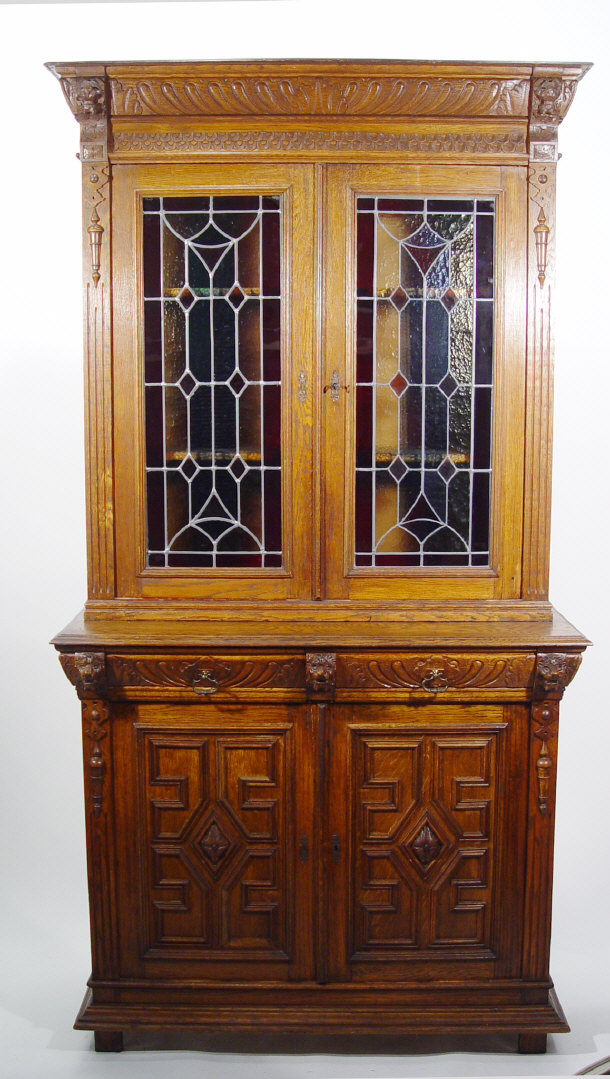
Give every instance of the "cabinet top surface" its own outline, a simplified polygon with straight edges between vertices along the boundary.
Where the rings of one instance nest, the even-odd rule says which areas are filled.
[[[405,617],[380,621],[373,626],[367,621],[330,621],[316,624],[311,617],[265,624],[264,616],[248,621],[201,620],[172,618],[140,619],[135,612],[133,617],[88,619],[83,611],[55,637],[52,643],[59,649],[94,647],[119,648],[123,647],[208,648],[289,648],[301,650],[325,648],[342,649],[354,647],[408,649],[423,648],[437,650],[451,649],[548,648],[569,648],[582,651],[590,642],[556,610],[549,621],[503,619],[494,621],[410,622]]]

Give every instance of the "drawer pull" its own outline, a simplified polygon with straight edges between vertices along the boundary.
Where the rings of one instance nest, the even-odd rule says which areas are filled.
[[[199,695],[210,695],[216,693],[219,688],[219,682],[213,675],[211,671],[206,669],[199,672],[193,679],[192,684],[192,688],[195,693]],[[201,685],[207,681],[208,685]]]
[[[332,859],[335,864],[339,863],[341,850],[340,838],[337,834],[333,834],[331,840],[331,845]]]
[[[422,688],[429,692],[443,692],[448,689],[449,683],[441,669],[432,669],[425,678],[421,681]]]

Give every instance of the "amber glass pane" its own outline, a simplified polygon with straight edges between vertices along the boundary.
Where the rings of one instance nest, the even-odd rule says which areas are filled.
[[[357,256],[356,479],[355,565],[361,567],[388,566],[481,566],[489,563],[494,295],[494,201],[470,199],[387,199],[366,197],[358,200]]]
[[[144,199],[144,283],[145,393],[148,565],[158,567],[280,567],[282,563],[281,533],[280,252],[280,197],[269,196],[185,197]]]

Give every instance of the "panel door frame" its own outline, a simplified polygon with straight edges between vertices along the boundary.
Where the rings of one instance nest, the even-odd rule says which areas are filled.
[[[314,167],[310,164],[201,163],[116,165],[113,170],[113,289],[116,300],[113,312],[114,448],[115,520],[118,595],[131,597],[216,599],[257,601],[309,598],[312,587],[312,402],[314,310],[314,208],[313,197]],[[282,414],[283,567],[279,569],[199,568],[147,568],[146,555],[143,329],[142,199],[159,195],[254,194],[282,196],[281,296]]]
[[[312,724],[308,705],[210,704],[198,705],[162,703],[113,707],[113,755],[116,825],[116,893],[124,913],[120,950],[120,977],[197,979],[211,982],[312,980],[313,974],[313,747]],[[244,921],[272,925],[277,918],[287,948],[266,949],[259,943],[231,943],[227,930],[236,912]],[[210,940],[185,938],[172,945],[171,933],[159,936],[157,921],[180,927],[182,915],[196,923],[211,925]],[[239,769],[241,753],[245,768],[249,757],[269,763],[271,775],[231,775],[227,761],[232,753]],[[278,848],[276,885],[257,879],[257,857],[264,873],[272,862],[268,852]],[[244,815],[263,829],[253,845],[244,831]],[[276,844],[262,834],[270,821],[279,829]],[[283,890],[283,905],[274,910],[270,897]],[[177,754],[175,769],[170,771],[172,746]],[[302,858],[303,836],[307,839],[308,858]],[[163,875],[166,870],[179,871],[175,879]],[[206,782],[217,784],[216,791],[205,791]],[[227,804],[226,793],[230,785],[232,794]],[[224,798],[214,797],[222,787]],[[232,803],[239,799],[239,813]],[[252,864],[254,877],[247,877]]]
[[[388,164],[362,165],[327,165],[324,334],[326,359],[325,385],[329,387],[335,370],[339,373],[340,389],[334,400],[325,392],[323,468],[325,595],[329,598],[350,598],[363,601],[427,599],[444,600],[517,598],[520,594],[523,511],[524,434],[523,419],[525,398],[527,245],[524,222],[527,218],[527,176],[524,167]],[[356,251],[356,200],[359,195],[397,197],[496,198],[496,262],[491,519],[490,566],[479,568],[354,568],[355,409]]]
[[[328,981],[403,982],[467,977],[471,980],[520,976],[523,913],[528,777],[519,762],[526,758],[528,735],[528,706],[495,704],[457,706],[388,704],[334,705],[328,748],[329,803],[327,845],[341,854],[329,860]],[[491,829],[487,837],[460,835],[453,815],[435,797],[434,770],[440,768],[440,755],[454,747],[489,761],[491,783],[496,785],[493,806],[485,808],[487,785],[480,776],[453,776],[452,796],[463,803],[458,812],[491,816]],[[456,907],[466,913],[471,905],[474,920],[479,903],[487,937],[487,945],[433,940],[429,924],[452,888]],[[400,776],[377,777],[365,783],[369,795],[368,810],[361,799],[359,750],[374,754],[376,746],[383,752],[403,749],[412,754],[411,791],[406,791]],[[382,918],[388,914],[402,918],[413,939],[388,940],[386,945],[362,947],[359,918]],[[374,812],[396,814],[398,819],[387,838],[358,844],[363,812]],[[382,870],[378,888],[370,888],[370,909],[365,911],[357,888],[367,856],[378,860]],[[485,867],[486,885],[478,890],[474,878],[460,889],[457,864],[467,857]],[[429,865],[419,864],[412,847],[428,823],[438,848]],[[392,864],[393,877],[382,880],[386,865]],[[399,801],[411,803],[400,815]]]

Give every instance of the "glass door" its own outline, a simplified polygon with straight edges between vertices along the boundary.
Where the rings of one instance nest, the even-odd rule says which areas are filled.
[[[116,319],[115,361],[117,377],[118,497],[123,503],[117,518],[124,526],[118,545],[124,588],[140,595],[217,595],[221,579],[224,598],[288,598],[309,594],[311,473],[312,243],[307,240],[312,218],[310,167],[186,166],[171,170],[152,167],[118,168],[115,187],[117,232],[115,247],[117,272],[128,278],[131,298]],[[135,415],[127,402],[142,401]]]
[[[514,307],[525,276],[525,245],[516,224],[525,184],[517,169],[474,168],[466,172],[445,167],[329,167],[329,267],[338,264],[333,253],[348,249],[347,273],[327,273],[327,360],[325,492],[329,527],[326,557],[327,595],[360,598],[487,598],[518,595],[523,458],[522,411],[525,348],[521,333],[506,327],[504,310],[511,303],[511,326],[526,326]]]

